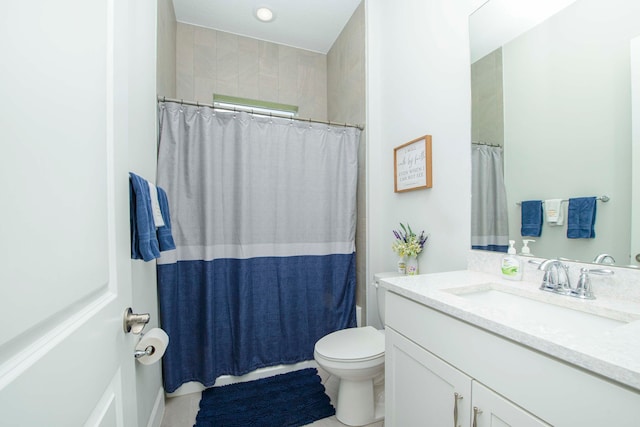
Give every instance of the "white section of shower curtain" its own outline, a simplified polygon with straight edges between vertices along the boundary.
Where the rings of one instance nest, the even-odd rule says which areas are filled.
[[[480,145],[472,145],[472,184],[471,243],[474,248],[485,248],[489,249],[496,246],[508,246],[508,221],[506,191],[504,182],[503,163],[503,148]]]

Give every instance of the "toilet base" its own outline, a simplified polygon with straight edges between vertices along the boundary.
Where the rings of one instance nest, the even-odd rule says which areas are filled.
[[[351,426],[363,426],[380,420],[384,418],[384,405],[376,405],[376,400],[374,397],[374,387],[372,379],[356,381],[345,379],[341,379],[338,391],[338,397],[336,407],[336,418],[342,423]]]

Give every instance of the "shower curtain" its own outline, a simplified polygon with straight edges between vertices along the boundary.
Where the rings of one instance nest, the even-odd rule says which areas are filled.
[[[473,144],[472,149],[472,217],[471,229],[472,233],[471,240],[473,249],[477,249],[504,252],[508,250],[508,218],[506,194],[503,170],[503,147],[497,147]]]
[[[358,129],[231,112],[215,111],[210,108],[166,102],[159,104],[160,130],[157,184],[167,190],[176,250],[163,253],[158,262],[158,281],[161,321],[171,340],[163,361],[164,389],[172,393],[184,382],[197,381],[210,387],[221,374],[241,375],[261,367],[312,360],[315,341],[329,332],[355,326],[355,240]]]

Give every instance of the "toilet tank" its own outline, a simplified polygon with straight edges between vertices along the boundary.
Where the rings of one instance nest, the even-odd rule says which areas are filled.
[[[383,328],[385,324],[385,299],[386,289],[379,285],[379,281],[384,278],[392,277],[396,277],[401,275],[401,273],[395,272],[385,272],[374,274],[373,286],[375,290],[376,296],[377,309],[378,315]]]

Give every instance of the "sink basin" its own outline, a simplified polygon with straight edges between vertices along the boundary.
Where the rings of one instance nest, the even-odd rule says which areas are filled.
[[[602,309],[597,313],[592,311],[599,311],[587,302],[569,300],[570,297],[552,295],[555,299],[564,298],[568,300],[558,300],[564,305],[558,305],[544,300],[550,297],[546,295],[524,294],[520,295],[499,289],[501,285],[493,284],[484,284],[486,285],[450,289],[448,291],[464,299],[485,307],[498,309],[505,314],[514,319],[529,319],[539,326],[546,327],[576,335],[592,335],[608,331],[637,319],[630,318],[628,313],[617,312],[609,309]]]

